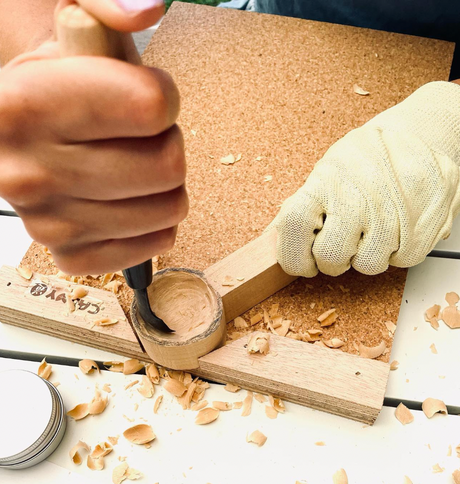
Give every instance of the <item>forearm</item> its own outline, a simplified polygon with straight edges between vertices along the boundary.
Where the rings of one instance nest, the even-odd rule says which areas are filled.
[[[4,64],[19,54],[32,50],[47,39],[51,37],[53,29],[53,12],[58,0],[0,0],[0,66]]]

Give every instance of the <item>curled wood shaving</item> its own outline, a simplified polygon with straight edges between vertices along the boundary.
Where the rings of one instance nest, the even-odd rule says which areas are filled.
[[[84,442],[80,440],[69,452],[69,455],[71,459],[75,465],[81,465],[82,461],[82,458],[79,452],[80,449],[83,449],[90,453],[90,447]]]
[[[139,361],[140,360],[134,359],[130,359],[124,362],[123,374],[127,375],[136,373],[139,371],[144,368],[144,364]]]
[[[248,326],[247,322],[241,317],[236,317],[234,320],[234,327],[238,329],[247,328]]]
[[[254,443],[260,447],[264,445],[267,439],[267,438],[263,433],[258,430],[256,430],[250,434],[247,438],[247,442],[250,443]]]
[[[203,425],[208,424],[216,420],[219,416],[220,412],[219,410],[214,408],[209,407],[203,409],[199,411],[195,419],[195,424],[199,425]]]
[[[113,325],[118,323],[118,321],[117,319],[113,319],[106,317],[102,317],[104,318],[97,319],[94,323],[95,326],[101,326],[101,327]]]
[[[218,410],[224,411],[228,411],[232,409],[232,403],[228,402],[218,401],[213,401],[212,403],[212,407]]]
[[[147,424],[139,424],[125,430],[122,435],[130,442],[134,444],[140,445],[145,444],[154,440],[156,436],[155,435],[151,426]]]
[[[234,393],[238,392],[241,388],[238,386],[231,383],[229,383],[225,385],[224,389],[229,392]]]
[[[103,362],[104,367],[108,370],[114,372],[123,372],[124,365],[123,362],[115,361],[106,361],[108,362]]]
[[[91,453],[91,457],[94,459],[97,459],[101,457],[104,457],[109,454],[113,450],[113,446],[108,442],[103,442],[98,444],[97,444],[94,449]]]
[[[381,356],[384,352],[386,348],[385,342],[382,339],[382,341],[378,346],[372,347],[368,347],[360,343],[359,346],[359,355],[362,357],[373,359],[378,357]]]
[[[402,403],[401,402],[395,410],[395,416],[399,422],[400,422],[404,425],[411,423],[414,419],[414,417],[410,410]]]
[[[189,384],[189,386],[186,392],[182,397],[178,398],[179,403],[181,404],[183,409],[189,409],[191,404],[193,395],[197,387],[197,383],[198,382],[194,381]]]
[[[201,410],[207,406],[208,405],[208,401],[207,400],[203,400],[191,406],[191,410],[193,411],[197,411]]]
[[[458,294],[454,292],[453,292],[446,293],[445,298],[445,299],[449,305],[450,306],[454,306],[459,302],[460,298]]]
[[[345,343],[341,340],[338,338],[333,338],[330,340],[323,340],[324,344],[330,348],[338,348],[342,347]]]
[[[88,290],[85,287],[81,286],[77,286],[75,287],[74,287],[71,293],[71,297],[73,300],[80,299],[84,297],[88,294]]]
[[[164,387],[168,392],[177,397],[181,397],[187,390],[186,386],[181,382],[177,380],[171,379],[165,383]]]
[[[111,446],[116,445],[118,444],[119,437],[118,435],[114,437],[109,436],[108,439],[108,441],[113,445]]]
[[[105,409],[107,405],[108,401],[108,400],[107,396],[103,396],[99,390],[97,386],[96,385],[95,394],[88,407],[89,414],[93,415],[97,415],[102,413]]]
[[[291,321],[289,320],[283,320],[280,326],[276,328],[275,327],[275,332],[280,336],[286,336],[290,328]]]
[[[87,467],[92,470],[103,470],[105,466],[103,457],[97,458],[95,458],[88,454],[87,459]]]
[[[269,335],[264,333],[253,333],[250,337],[247,346],[247,350],[249,354],[258,353],[265,355],[269,352]]]
[[[83,404],[79,404],[72,409],[67,412],[67,415],[74,419],[75,420],[80,420],[84,418],[89,415],[89,405],[86,403],[81,403]]]
[[[111,384],[105,383],[102,388],[102,390],[108,393],[112,393]]]
[[[339,469],[333,476],[333,484],[348,484],[348,478],[346,473],[344,469]]]
[[[269,399],[269,400],[271,404],[276,410],[277,412],[281,413],[285,413],[286,408],[284,404],[280,398],[272,397],[270,394]]]
[[[52,365],[51,365],[46,362],[46,358],[44,358],[41,362],[38,368],[37,374],[42,378],[46,380],[48,380],[52,372]]]
[[[390,364],[390,370],[395,371],[393,370],[397,370],[399,366],[399,362],[397,360],[393,360]]]
[[[155,414],[157,414],[158,411],[163,399],[163,395],[159,395],[161,396],[158,396],[154,404],[154,409],[153,409]]]
[[[460,484],[460,470],[456,470],[452,473],[452,477],[453,479],[455,484]]]
[[[422,409],[425,414],[427,418],[432,418],[436,413],[440,413],[444,415],[448,414],[447,408],[445,404],[442,400],[431,398],[426,398],[422,404]]]
[[[355,93],[362,96],[366,96],[370,94],[370,93],[371,92],[367,91],[358,85],[354,83],[353,88],[354,93]]]
[[[141,380],[141,384],[137,389],[137,390],[140,394],[146,398],[152,398],[154,394],[155,390],[153,384],[148,377],[149,376],[143,375]]]
[[[152,383],[157,384],[159,384],[160,380],[160,376],[157,368],[155,364],[154,365],[153,363],[146,366],[146,374]]]
[[[274,407],[266,405],[265,408],[265,413],[268,418],[272,419],[276,419],[278,414],[277,410]]]
[[[253,397],[253,392],[249,391],[247,391],[247,395],[243,401],[243,404],[241,416],[245,417],[250,415],[251,413]]]
[[[101,280],[102,286],[103,286],[107,285],[113,278],[115,274],[113,273],[106,273],[102,278],[102,282]]]
[[[270,308],[268,312],[269,316],[272,318],[276,317],[278,315],[279,309],[279,304],[273,304]]]
[[[322,327],[326,327],[330,326],[335,323],[338,317],[335,307],[321,314],[317,319],[320,323]]]
[[[250,318],[250,326],[253,326],[257,324],[263,320],[263,314],[261,313],[257,313],[257,314]]]
[[[231,165],[235,163],[236,161],[236,160],[233,154],[230,154],[226,156],[221,158],[220,161],[222,164],[227,165]]]
[[[84,359],[79,361],[79,367],[81,371],[85,374],[90,374],[95,372],[93,371],[99,372],[99,368],[96,362],[92,360],[88,359]]]
[[[265,403],[266,401],[266,397],[262,394],[258,393],[254,393],[254,398],[260,403]]]
[[[443,310],[441,314],[441,318],[445,323],[448,326],[453,329],[458,328],[460,327],[460,310],[459,312],[456,306],[449,306],[444,309]]]
[[[119,290],[119,288],[124,284],[120,281],[114,280],[104,286],[104,289],[113,292],[114,294],[118,294]]]
[[[29,280],[32,278],[33,274],[33,273],[29,267],[25,266],[19,266],[15,268],[17,269],[16,270],[21,277],[27,280]]]

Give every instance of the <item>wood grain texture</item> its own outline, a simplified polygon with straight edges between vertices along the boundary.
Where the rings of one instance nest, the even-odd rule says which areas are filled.
[[[327,349],[271,334],[270,339],[270,352],[266,355],[248,354],[246,349],[248,335],[201,358],[198,375],[205,378],[209,377],[220,382],[230,382],[254,391],[271,394],[292,402],[370,424],[373,424],[381,409],[389,373],[389,364],[343,353],[340,351]]]
[[[0,269],[0,321],[9,324],[81,344],[88,344],[96,348],[131,357],[145,359],[145,354],[122,310],[115,295],[108,291],[87,287],[88,293],[81,301],[80,308],[70,313],[65,301],[65,294],[70,292],[77,285],[52,276],[45,276],[35,273],[30,282],[19,275],[15,268],[4,266]],[[104,327],[94,326],[94,322],[104,317],[119,320],[116,324]]]
[[[285,273],[277,262],[276,255],[276,231],[272,230],[264,233],[260,236],[204,271],[208,280],[222,298],[226,321],[229,322],[286,286],[297,278]],[[226,277],[230,279],[232,285],[224,285]]]

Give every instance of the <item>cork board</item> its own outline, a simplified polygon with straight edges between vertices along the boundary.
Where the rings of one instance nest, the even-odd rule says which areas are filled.
[[[188,166],[188,186],[190,198],[190,214],[181,226],[175,248],[161,260],[161,267],[178,266],[203,270],[258,236],[276,215],[282,202],[299,188],[328,147],[350,130],[361,125],[378,113],[402,100],[418,87],[431,80],[448,80],[454,45],[443,41],[317,22],[174,2],[143,56],[143,63],[165,69],[172,74],[181,91],[182,110],[179,122],[184,134]],[[325,338],[336,336],[347,341],[342,350],[356,354],[356,343],[375,345],[383,339],[391,347],[391,338],[384,322],[397,320],[406,274],[406,270],[392,269],[384,275],[367,277],[352,271],[338,278],[319,276],[310,280],[298,280],[251,311],[245,318],[275,303],[280,303],[279,313],[297,329],[318,328],[317,315],[334,306],[340,316],[337,322],[323,333]],[[39,248],[33,244],[24,262],[42,273],[53,268]],[[219,159],[230,154],[242,156],[238,162],[229,166],[222,165]],[[370,92],[370,96],[359,96],[352,91],[355,83]],[[131,294],[124,287],[121,302],[126,311]],[[233,326],[230,322],[228,330],[232,338]],[[262,329],[259,324],[251,329]]]

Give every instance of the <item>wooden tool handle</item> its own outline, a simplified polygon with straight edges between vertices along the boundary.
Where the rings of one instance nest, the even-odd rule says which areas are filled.
[[[56,19],[56,33],[60,48],[61,57],[80,56],[85,55],[110,57],[129,62],[133,64],[142,64],[141,60],[133,41],[131,34],[116,31],[104,25],[78,5],[71,5],[61,10]]]

